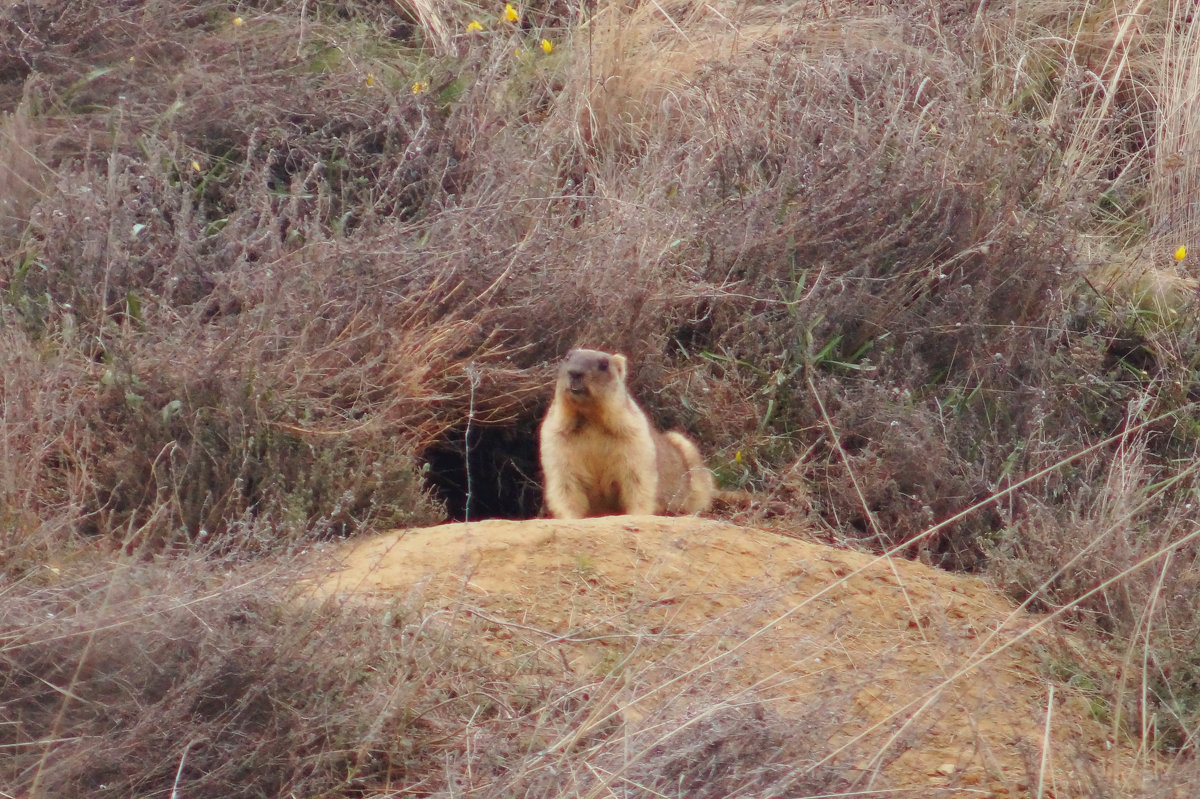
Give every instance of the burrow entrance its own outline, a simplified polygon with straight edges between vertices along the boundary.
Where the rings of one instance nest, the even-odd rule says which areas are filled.
[[[474,426],[469,432],[465,429],[453,431],[425,452],[425,461],[428,466],[427,481],[435,496],[442,502],[453,521],[472,521],[491,518],[506,519],[527,519],[536,517],[541,513],[542,497],[537,440],[538,419],[504,427]]]

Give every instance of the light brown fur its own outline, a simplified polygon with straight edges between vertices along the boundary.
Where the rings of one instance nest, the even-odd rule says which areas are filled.
[[[545,505],[552,517],[570,519],[613,514],[674,514],[703,512],[710,507],[714,492],[713,479],[695,445],[679,432],[658,433],[626,390],[627,361],[623,355],[589,350],[572,350],[560,366],[554,397],[540,430],[541,458],[545,481]]]

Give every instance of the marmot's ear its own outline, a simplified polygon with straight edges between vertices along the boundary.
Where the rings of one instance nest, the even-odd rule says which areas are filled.
[[[627,366],[627,360],[625,356],[621,354],[615,354],[610,357],[611,365],[618,379],[622,382],[626,380]]]

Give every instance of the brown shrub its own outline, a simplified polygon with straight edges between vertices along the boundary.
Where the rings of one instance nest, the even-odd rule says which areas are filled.
[[[1024,446],[1047,424],[1057,358],[1078,346],[1064,309],[1082,268],[1072,243],[1126,138],[1126,127],[1095,112],[1095,86],[1066,63],[1047,84],[1038,73],[1005,70],[1020,54],[1008,27],[966,8],[842,7],[833,20],[799,8],[792,32],[756,12],[738,20],[746,35],[735,42],[695,5],[675,4],[662,14],[611,7],[589,38],[561,39],[562,61],[514,59],[513,48],[535,32],[519,27],[437,43],[441,58],[423,62],[403,46],[454,28],[441,5],[398,27],[366,3],[300,21],[278,5],[257,7],[240,28],[222,5],[198,4],[172,16],[135,3],[122,10],[77,9],[78,41],[26,6],[10,10],[8,31],[35,30],[19,59],[58,68],[23,78],[23,120],[69,120],[82,132],[72,153],[29,138],[58,180],[30,209],[6,282],[8,311],[35,346],[83,369],[84,449],[57,465],[76,475],[84,525],[129,540],[170,540],[225,530],[250,518],[344,531],[368,516],[380,525],[434,516],[414,484],[422,459],[453,513],[467,514],[466,484],[494,486],[493,513],[533,513],[537,458],[519,447],[514,469],[495,451],[533,430],[547,397],[547,369],[572,345],[628,351],[635,365],[633,386],[661,424],[697,433],[709,451],[740,452],[756,467],[740,479],[769,494],[785,475],[807,474],[826,518],[890,546],[1086,440],[1094,409],[1069,405],[1053,411],[1072,436],[1034,453]],[[932,549],[946,565],[975,568],[998,518],[982,513],[946,531]],[[122,53],[137,8],[158,45],[134,51],[91,80],[85,65]],[[580,75],[620,73],[657,52],[664,59],[600,93]],[[1054,108],[1007,107],[999,97],[1053,90]],[[575,12],[541,8],[543,23]],[[375,49],[384,40],[401,48],[389,59]],[[1085,134],[1100,142],[1079,161]],[[996,62],[981,64],[978,43]]]
[[[1039,421],[1029,388],[1042,380],[1030,351],[1060,346],[1061,308],[1078,269],[1070,245],[1091,180],[1057,179],[1061,143],[1023,116],[981,109],[978,65],[928,32],[919,13],[802,21],[793,35],[756,17],[725,63],[708,63],[659,15],[613,10],[597,39],[570,55],[609,72],[658,48],[680,55],[603,95],[545,62],[512,60],[521,33],[462,39],[434,67],[372,57],[362,41],[328,47],[345,30],[334,15],[305,28],[271,5],[238,30],[222,7],[204,5],[160,20],[162,41],[180,41],[153,70],[123,62],[80,89],[66,79],[40,83],[25,102],[87,124],[98,146],[57,156],[58,186],[32,208],[8,282],[10,305],[28,336],[90,360],[88,479],[88,527],[158,541],[221,531],[250,516],[348,530],[346,517],[386,524],[432,516],[411,485],[421,457],[440,464],[432,476],[449,506],[466,509],[459,472],[524,499],[537,478],[532,452],[510,471],[487,450],[470,465],[472,434],[501,442],[533,429],[547,396],[545,370],[572,345],[628,351],[635,361],[635,388],[662,424],[697,431],[711,450],[744,450],[762,470],[746,479],[770,492],[774,474],[801,472],[828,489],[821,507],[832,522],[875,515],[888,527],[879,545],[901,541],[998,483],[1011,435],[1028,435]],[[974,566],[993,518],[960,524],[936,548],[949,565]],[[831,449],[809,382],[825,395],[846,397],[831,410],[840,435],[876,442],[857,463]],[[59,45],[50,35],[25,60],[99,57],[98,42]],[[93,11],[85,28],[115,49],[129,14]],[[355,6],[352,21],[378,40],[420,36]],[[672,7],[675,20],[715,47],[723,34],[698,11]],[[1062,114],[1086,100],[1086,89],[1063,78]],[[383,502],[387,513],[369,507],[384,485],[403,486]],[[530,513],[532,502],[523,499],[496,512]],[[420,73],[431,89],[413,94],[408,77]],[[353,467],[357,451],[369,452],[369,469]],[[868,484],[861,500],[850,467]],[[963,397],[947,415],[944,395]]]

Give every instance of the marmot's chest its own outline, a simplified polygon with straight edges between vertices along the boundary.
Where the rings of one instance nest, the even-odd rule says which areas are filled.
[[[636,449],[638,442],[636,437],[628,433],[617,432],[591,422],[582,422],[571,432],[572,449],[586,461],[591,463],[602,464],[621,457],[621,453]]]
[[[606,504],[606,500],[615,500],[621,485],[632,480],[644,479],[646,472],[653,473],[655,469],[655,452],[652,439],[648,436],[638,436],[631,430],[618,432],[593,424],[586,424],[577,429],[572,437],[576,464],[581,467],[585,478],[597,495],[594,499]]]
[[[640,462],[646,458],[639,450],[638,444],[633,438],[616,435],[605,429],[594,426],[577,431],[573,438],[573,465],[576,472],[577,485],[587,497],[590,515],[605,515],[625,512],[628,498],[624,496],[626,484],[639,479],[638,474],[646,468]]]

